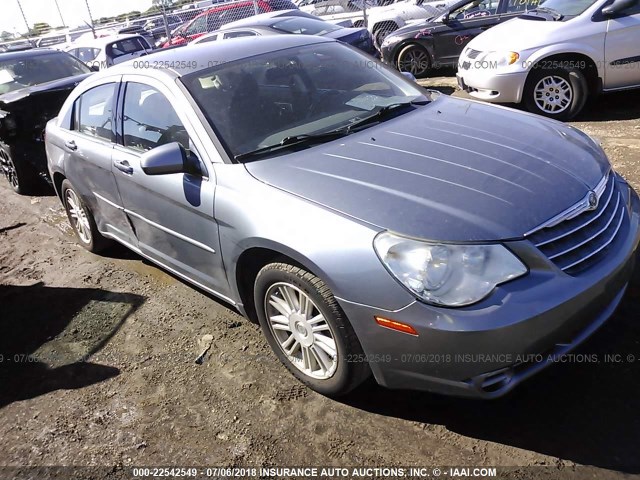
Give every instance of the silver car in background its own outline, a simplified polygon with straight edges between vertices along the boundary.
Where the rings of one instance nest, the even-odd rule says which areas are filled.
[[[522,103],[529,111],[559,120],[567,120],[577,115],[584,107],[589,96],[640,87],[640,0],[546,0],[541,6],[478,35],[465,48],[458,61],[458,82],[472,97],[496,103]]]
[[[623,296],[634,266],[639,238],[639,202],[636,193],[612,169],[601,147],[580,131],[549,119],[429,92],[350,46],[320,37],[291,35],[216,42],[149,56],[149,65],[126,63],[94,75],[78,86],[45,132],[50,174],[81,245],[96,253],[113,239],[193,284],[229,302],[247,317],[258,321],[277,357],[300,380],[324,395],[344,395],[372,374],[378,383],[393,388],[423,389],[448,394],[489,398],[502,395],[582,342],[610,316]]]

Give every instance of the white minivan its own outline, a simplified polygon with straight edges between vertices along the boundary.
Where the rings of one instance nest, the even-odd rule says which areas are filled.
[[[85,40],[78,40],[69,46],[66,51],[86,64],[94,70],[99,70],[151,53],[152,48],[143,36],[135,34],[123,34]]]
[[[547,0],[537,8],[528,11],[519,17],[484,32],[471,41],[460,56],[457,73],[459,86],[475,98],[497,103],[523,103],[529,111],[560,120],[568,120],[581,111],[589,95],[640,87],[640,0]]]

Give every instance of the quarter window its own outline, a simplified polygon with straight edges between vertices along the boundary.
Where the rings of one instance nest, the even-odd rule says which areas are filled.
[[[140,151],[146,151],[167,143],[176,142],[180,143],[185,149],[189,149],[189,137],[175,110],[167,98],[153,87],[135,82],[131,82],[127,84],[124,102],[123,121],[124,146]]]
[[[77,99],[75,104],[76,118],[74,129],[84,134],[110,141],[113,141],[112,121],[113,117],[113,97],[115,90],[115,84],[106,84],[89,90],[83,94]]]

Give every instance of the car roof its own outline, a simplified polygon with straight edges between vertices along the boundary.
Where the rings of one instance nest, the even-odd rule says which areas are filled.
[[[12,52],[0,53],[0,61],[3,61],[15,59],[30,58],[48,55],[59,53],[65,53],[58,50],[46,48],[37,48],[28,50]]]
[[[114,42],[131,38],[141,38],[142,36],[136,33],[131,34],[119,34],[102,37],[95,39],[91,39],[76,41],[70,43],[70,48],[93,47],[103,47],[109,44]]]
[[[140,73],[141,67],[148,63],[150,66],[144,69],[157,71],[161,70],[173,72],[175,76],[182,76],[204,70],[221,63],[231,62],[271,52],[309,45],[335,42],[335,40],[309,35],[276,35],[261,37],[257,42],[255,37],[243,37],[217,42],[210,42],[190,46],[188,52],[189,61],[185,61],[185,47],[169,49],[145,56],[145,62],[137,62],[134,68],[134,61],[128,61],[105,70],[97,75],[115,74]],[[158,65],[168,65],[164,68],[158,68]],[[198,65],[193,66],[194,62]]]

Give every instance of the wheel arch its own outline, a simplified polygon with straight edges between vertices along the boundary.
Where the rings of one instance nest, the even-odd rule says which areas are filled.
[[[53,183],[54,189],[59,199],[62,200],[62,184],[66,178],[65,175],[60,172],[57,171],[53,173],[52,181]]]
[[[580,68],[584,75],[587,81],[588,91],[589,94],[596,94],[600,91],[602,83],[602,77],[597,64],[589,54],[583,52],[568,50],[570,51],[562,51],[548,52],[540,51],[527,62],[530,64],[525,83],[528,81],[532,73],[544,62],[548,62],[555,61],[560,62],[581,61],[585,62],[585,69]]]
[[[289,263],[301,268],[318,277],[335,293],[335,287],[330,280],[329,276],[312,261],[284,245],[268,241],[262,241],[261,245],[255,244],[251,246],[246,246],[240,254],[235,264],[235,271],[233,277],[238,296],[243,306],[242,311],[250,321],[257,323],[258,319],[254,299],[254,286],[257,275],[262,268],[270,263],[279,262]]]

